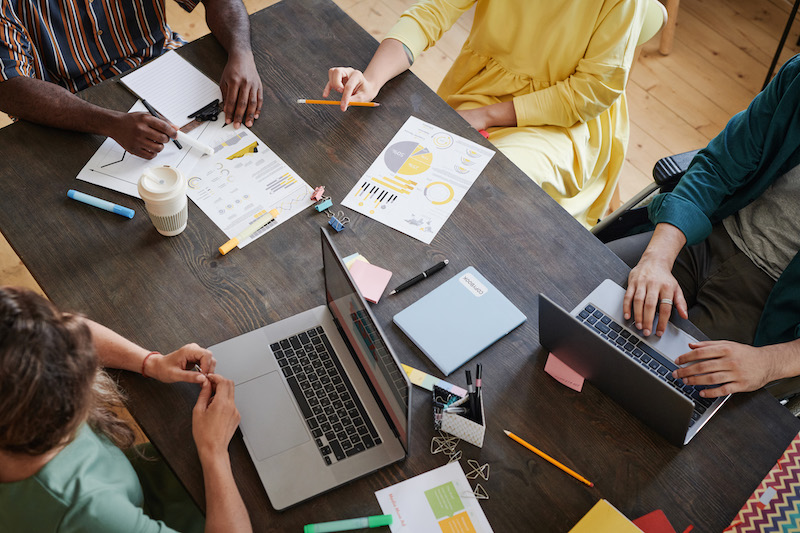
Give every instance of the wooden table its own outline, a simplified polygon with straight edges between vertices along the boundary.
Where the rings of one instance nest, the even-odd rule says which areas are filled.
[[[437,375],[436,369],[390,321],[393,315],[466,266],[473,265],[527,314],[527,322],[481,354],[488,428],[482,450],[462,442],[463,455],[491,465],[491,478],[482,484],[491,498],[481,504],[495,532],[566,531],[600,498],[606,498],[631,518],[662,508],[680,532],[692,523],[701,532],[722,531],[800,428],[800,422],[764,392],[736,395],[686,449],[674,448],[589,385],[579,394],[565,388],[542,371],[546,354],[538,344],[537,293],[543,292],[569,309],[606,277],[625,283],[627,267],[498,152],[429,247],[370,219],[349,212],[352,223],[334,239],[344,255],[358,251],[394,273],[393,283],[409,278],[445,257],[452,263],[436,277],[372,306],[402,362]],[[139,201],[73,179],[103,138],[18,123],[0,131],[1,230],[48,296],[60,307],[83,312],[144,346],[166,352],[193,340],[206,347],[319,304],[323,295],[319,233],[327,218],[314,212],[297,216],[248,247],[222,257],[216,249],[226,238],[197,207],[191,204],[187,231],[168,239],[156,234]],[[416,77],[406,73],[388,84],[380,94],[381,108],[354,108],[343,114],[336,107],[295,105],[296,98],[320,96],[329,66],[350,64],[363,69],[378,43],[329,0],[286,0],[251,16],[253,47],[265,87],[263,112],[253,131],[311,185],[324,184],[337,206],[410,114],[487,146],[491,146]],[[374,491],[445,464],[446,457],[430,454],[432,431],[428,393],[415,387],[409,459],[279,514],[271,508],[238,432],[230,447],[235,475],[256,531],[300,531],[303,524],[380,513]],[[199,503],[204,503],[201,470],[191,436],[190,413],[199,389],[189,384],[166,385],[123,371],[119,377],[130,398],[130,410]],[[220,76],[226,54],[211,36],[181,48],[180,53],[216,80]],[[65,192],[72,187],[138,208],[133,221],[68,200]],[[595,488],[586,487],[505,437],[502,430],[510,429],[595,482]],[[82,93],[89,101],[126,111],[135,99],[114,80]],[[461,371],[450,378],[463,386]]]

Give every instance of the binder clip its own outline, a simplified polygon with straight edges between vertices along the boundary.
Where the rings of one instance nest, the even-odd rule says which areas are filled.
[[[331,227],[338,232],[341,232],[349,222],[349,217],[344,216],[344,212],[340,211],[335,215],[329,211],[325,212],[328,214],[329,218],[328,222]]]
[[[212,121],[216,121],[221,110],[221,107],[219,99],[215,99],[214,101],[208,104],[199,110],[189,115],[188,118],[192,118],[199,122]]]
[[[328,224],[337,232],[341,232],[350,221],[349,217],[346,217],[343,211],[340,211],[334,214],[330,209],[332,208],[333,204],[332,199],[328,196],[324,196],[325,187],[323,186],[316,187],[311,195],[311,200],[318,202],[312,206],[319,213],[324,213],[329,217]]]

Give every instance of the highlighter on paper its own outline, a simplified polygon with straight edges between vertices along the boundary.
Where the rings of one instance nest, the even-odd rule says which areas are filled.
[[[304,526],[304,533],[329,533],[387,526],[391,525],[393,521],[392,515],[377,515],[375,516],[327,522],[316,524],[309,524]]]
[[[242,241],[251,235],[256,231],[270,222],[275,219],[278,215],[277,209],[273,209],[260,217],[247,228],[238,235],[231,239],[221,246],[219,248],[220,253],[224,255],[228,253]]]

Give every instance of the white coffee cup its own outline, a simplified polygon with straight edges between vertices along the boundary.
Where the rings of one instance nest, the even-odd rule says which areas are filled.
[[[146,209],[153,224],[159,233],[166,236],[172,236],[177,235],[183,231],[187,225],[188,215],[187,182],[182,171],[167,165],[147,169],[138,181],[138,190],[140,197],[144,200]]]

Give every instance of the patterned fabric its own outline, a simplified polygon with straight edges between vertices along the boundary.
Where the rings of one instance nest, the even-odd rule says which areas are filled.
[[[30,77],[56,83],[73,92],[77,92],[101,81],[137,67],[148,60],[185,43],[178,34],[173,33],[167,24],[164,0],[0,0],[0,82],[19,76]],[[186,11],[192,11],[200,0],[176,0]]]
[[[762,533],[766,532],[795,533],[800,532],[800,435],[796,435],[784,453],[750,497],[730,525],[723,531],[727,533]]]

